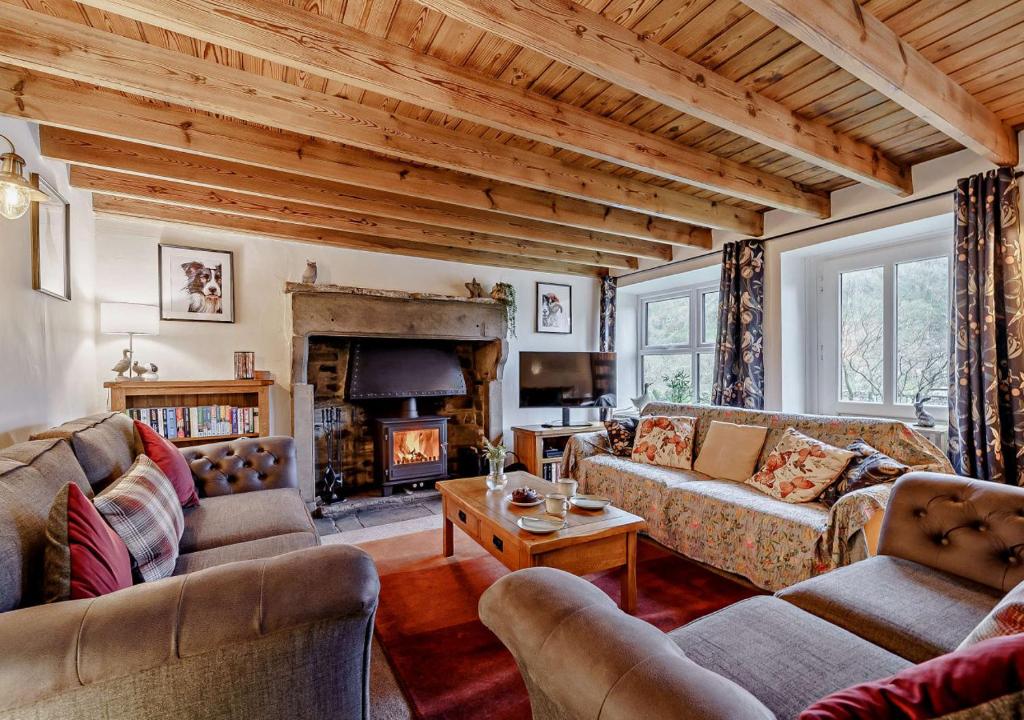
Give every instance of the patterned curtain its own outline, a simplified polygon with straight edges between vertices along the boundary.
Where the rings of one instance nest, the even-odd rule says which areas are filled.
[[[956,196],[953,345],[950,369],[951,377],[949,447],[950,460],[959,474],[997,482],[1024,485],[1024,306],[1024,284],[1018,210],[1019,189],[1011,169],[1003,168],[958,181]]]
[[[609,276],[604,276],[601,281],[600,308],[600,342],[599,351],[604,352],[615,352],[615,330],[616,308],[617,278]]]
[[[723,249],[723,259],[720,286],[720,300],[712,403],[752,409],[764,409],[763,348],[763,301],[764,251],[763,242],[758,240],[745,240],[726,244]]]

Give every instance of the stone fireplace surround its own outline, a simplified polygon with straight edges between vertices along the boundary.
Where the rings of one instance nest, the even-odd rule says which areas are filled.
[[[452,398],[438,406],[450,412],[456,432],[449,445],[469,444],[480,430],[493,440],[502,434],[502,375],[508,352],[505,306],[495,300],[327,285],[286,284],[285,292],[289,296],[292,361],[291,365],[292,421],[297,450],[300,485],[304,499],[313,502],[316,465],[315,413],[327,403],[343,404],[344,377],[330,377],[331,348],[344,348],[354,338],[391,338],[407,340],[453,341],[464,367],[468,366],[469,394],[465,399]],[[340,370],[340,353],[336,353],[335,362]],[[352,479],[365,482],[365,474]],[[326,374],[321,373],[321,365],[328,365]]]

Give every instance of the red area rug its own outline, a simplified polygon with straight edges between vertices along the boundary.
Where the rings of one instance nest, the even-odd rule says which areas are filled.
[[[420,720],[459,720],[485,717],[489,720],[530,720],[529,698],[511,654],[478,619],[477,604],[481,593],[508,570],[457,529],[454,558],[442,558],[440,530],[415,533],[361,544],[375,558],[382,584],[376,627],[378,639],[412,708]],[[758,592],[670,554],[645,540],[639,545],[638,584],[638,616],[663,630],[670,630]],[[611,571],[590,578],[618,602],[619,593],[618,575]]]

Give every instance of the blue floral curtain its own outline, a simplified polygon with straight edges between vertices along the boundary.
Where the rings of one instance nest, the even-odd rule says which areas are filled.
[[[720,300],[712,404],[763,410],[764,402],[763,341],[764,255],[764,242],[757,240],[745,240],[726,244],[723,249],[723,257],[720,286]]]
[[[950,373],[951,377],[949,445],[949,458],[959,474],[997,482],[1024,485],[1024,283],[1019,222],[1019,187],[1011,169],[1003,168],[958,181],[955,199],[955,241],[953,339]]]
[[[604,276],[601,281],[600,310],[600,342],[599,351],[604,352],[615,352],[615,328],[617,281],[615,277],[609,276]]]

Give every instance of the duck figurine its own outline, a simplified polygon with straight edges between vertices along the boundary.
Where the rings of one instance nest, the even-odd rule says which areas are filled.
[[[130,369],[132,364],[131,355],[131,351],[128,349],[124,349],[122,359],[115,364],[111,369],[114,372],[118,373],[114,381],[121,382],[130,380],[130,377],[123,374]]]
[[[143,364],[136,361],[132,365],[132,371],[135,375],[137,380],[142,380],[145,373],[149,371],[148,364]]]

